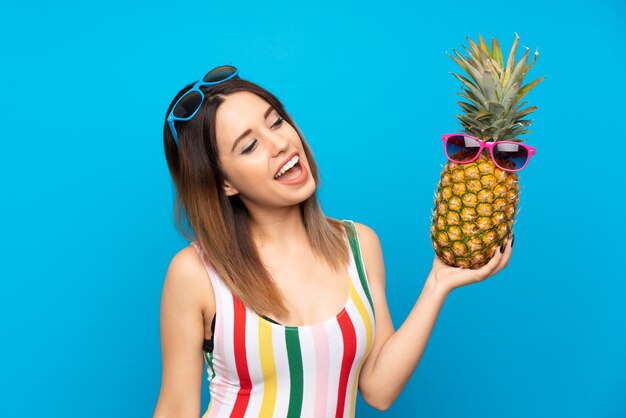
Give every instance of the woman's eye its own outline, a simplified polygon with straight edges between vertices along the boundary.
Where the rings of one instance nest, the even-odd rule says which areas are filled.
[[[249,152],[253,149],[257,142],[257,141],[258,140],[254,139],[250,146],[243,150],[242,153],[243,154],[245,154]]]
[[[281,125],[283,120],[285,120],[281,117],[279,117],[275,123],[274,122],[273,126],[279,126]]]
[[[246,154],[252,151],[258,141],[259,140],[254,139],[250,146],[249,146],[242,151],[242,154]],[[276,127],[281,125],[284,120],[284,118],[280,117],[276,120],[272,126],[272,127]]]

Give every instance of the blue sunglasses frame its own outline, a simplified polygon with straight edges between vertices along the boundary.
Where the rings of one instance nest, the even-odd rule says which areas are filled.
[[[237,68],[231,65],[225,64],[214,68],[211,70],[203,77],[194,84],[191,89],[181,96],[172,107],[167,117],[167,121],[177,146],[178,148],[178,135],[174,125],[175,121],[189,121],[196,115],[204,100],[205,96],[200,87],[214,85],[231,79],[237,77],[239,72]],[[175,117],[174,112],[180,102],[192,92],[199,92],[201,99],[195,111],[189,116],[185,118]],[[217,81],[203,81],[212,73],[224,69],[225,66],[234,69],[234,72],[225,78]]]

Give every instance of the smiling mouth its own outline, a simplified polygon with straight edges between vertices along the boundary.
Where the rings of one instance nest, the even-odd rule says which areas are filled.
[[[292,180],[297,178],[301,175],[302,171],[302,167],[299,160],[294,165],[287,170],[278,175],[274,177],[274,180],[279,181],[287,181]]]
[[[300,167],[301,169],[300,163],[300,159],[299,155],[294,153],[293,157],[289,160],[285,162],[275,175],[273,179],[277,179],[281,177],[286,173],[287,173],[292,170],[296,165]]]

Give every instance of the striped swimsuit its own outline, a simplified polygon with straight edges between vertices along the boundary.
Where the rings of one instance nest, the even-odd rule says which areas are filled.
[[[204,351],[209,383],[210,401],[203,418],[226,417],[354,417],[358,377],[363,363],[372,346],[375,333],[375,318],[372,300],[363,263],[357,234],[353,221],[344,221],[347,232],[350,254],[347,275],[350,281],[349,295],[343,308],[336,316],[315,324],[302,326],[284,326],[270,321],[251,310],[233,295],[210,264],[206,262],[196,241],[191,242],[202,258],[213,286],[216,300],[215,332],[212,338],[215,342],[212,352]]]

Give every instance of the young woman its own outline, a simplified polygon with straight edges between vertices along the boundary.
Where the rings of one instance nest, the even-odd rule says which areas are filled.
[[[226,65],[210,71],[202,80],[181,90],[168,108],[164,134],[166,158],[176,189],[176,226],[192,244],[174,255],[166,274],[161,303],[162,382],[154,418],[199,417],[203,366],[206,361],[211,401],[203,417],[251,416],[272,417],[354,417],[357,388],[368,405],[385,411],[399,395],[420,360],[440,310],[450,290],[486,279],[506,266],[511,255],[511,239],[482,269],[470,270],[448,267],[435,256],[432,268],[416,304],[400,328],[395,331],[385,298],[385,272],[380,242],[374,230],[360,223],[324,217],[315,194],[320,180],[313,156],[299,129],[276,97],[254,83],[239,78],[236,68]]]

